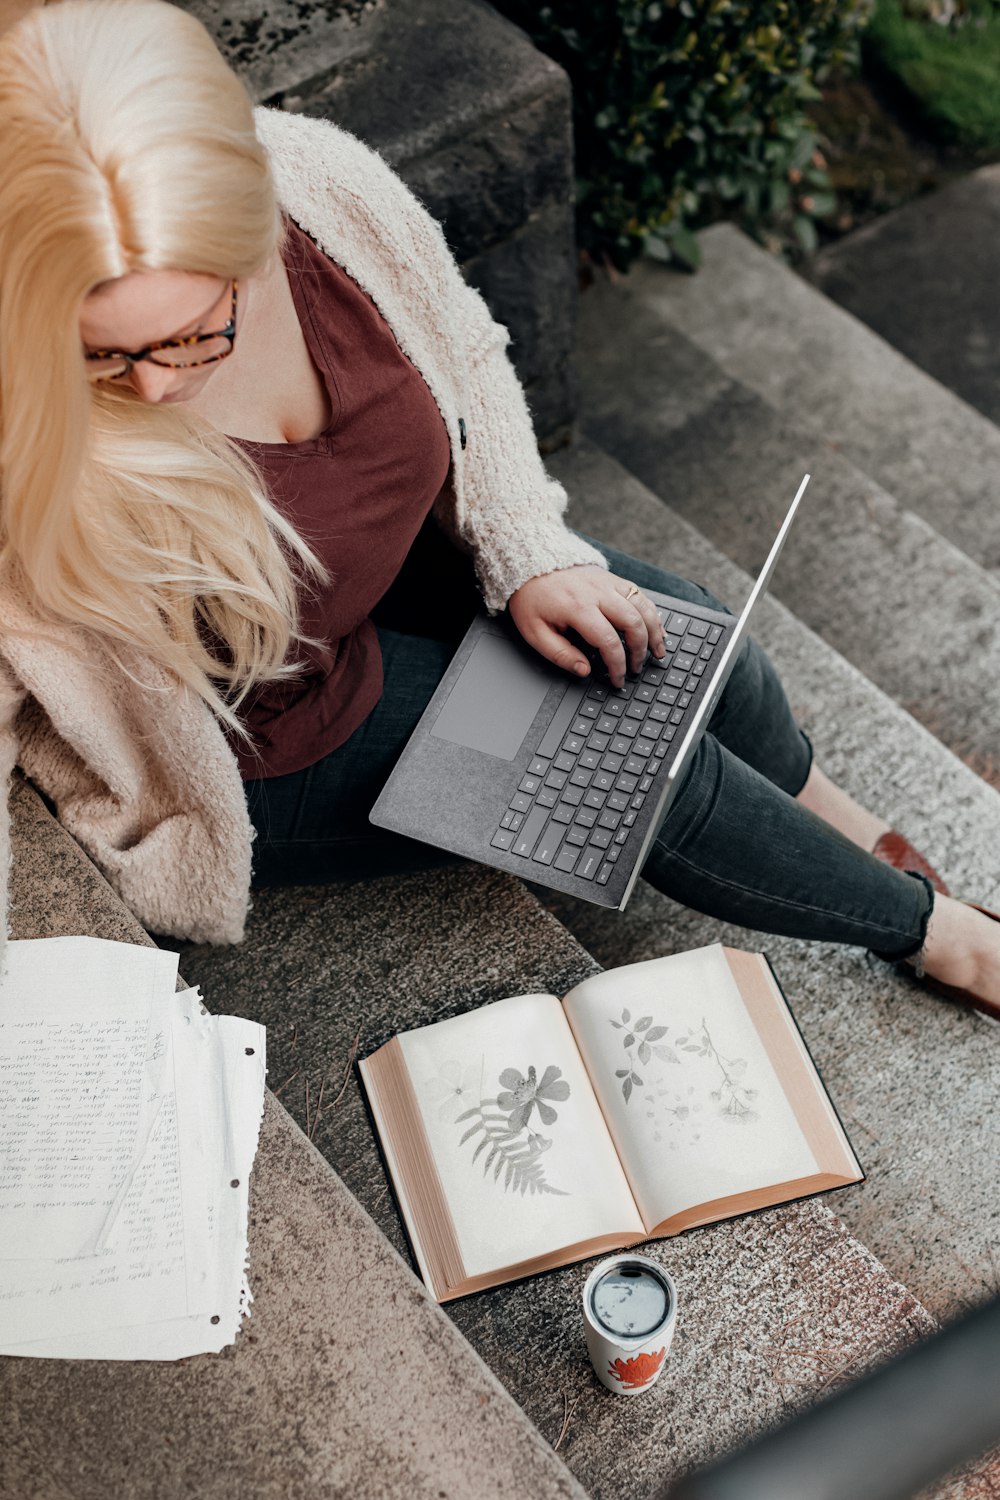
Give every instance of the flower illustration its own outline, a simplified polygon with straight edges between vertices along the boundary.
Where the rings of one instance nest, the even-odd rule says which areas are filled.
[[[550,1127],[557,1118],[557,1112],[546,1100],[564,1102],[570,1095],[569,1085],[561,1076],[561,1069],[554,1066],[547,1067],[540,1082],[538,1082],[535,1066],[530,1066],[526,1078],[513,1068],[505,1069],[498,1079],[504,1091],[497,1096],[496,1102],[499,1109],[508,1114],[508,1129],[514,1134],[526,1126],[533,1108],[537,1107],[542,1123]]]
[[[643,1353],[625,1360],[619,1358],[609,1365],[608,1373],[620,1382],[625,1389],[636,1390],[650,1383],[658,1372],[666,1355],[666,1347],[655,1353]]]
[[[438,1075],[427,1082],[427,1090],[432,1099],[441,1100],[437,1118],[444,1120],[455,1118],[456,1114],[464,1110],[470,1105],[480,1101],[481,1067],[474,1065],[463,1069],[458,1061],[448,1061],[441,1064]]]

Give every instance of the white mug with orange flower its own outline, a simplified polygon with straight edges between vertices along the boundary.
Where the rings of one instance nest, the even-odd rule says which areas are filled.
[[[622,1254],[604,1260],[590,1273],[582,1294],[587,1345],[595,1373],[605,1387],[619,1394],[634,1395],[650,1388],[658,1377],[669,1352],[676,1320],[677,1300],[674,1281],[659,1263],[645,1256]]]

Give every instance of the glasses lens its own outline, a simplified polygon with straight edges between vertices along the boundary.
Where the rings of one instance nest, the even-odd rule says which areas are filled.
[[[111,378],[125,373],[128,367],[126,361],[119,359],[87,359],[86,364],[88,379],[97,380]]]
[[[191,345],[160,349],[152,352],[149,357],[156,364],[174,367],[184,367],[204,363],[227,355],[231,349],[231,341],[225,337],[216,337]]]

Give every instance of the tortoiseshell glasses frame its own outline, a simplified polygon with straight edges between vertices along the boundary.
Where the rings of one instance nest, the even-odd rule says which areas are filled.
[[[159,367],[181,369],[215,362],[231,355],[235,340],[238,278],[233,278],[230,319],[223,329],[191,335],[185,338],[159,341],[138,351],[98,350],[84,355],[89,367],[87,373],[90,380],[113,379],[130,372],[132,366],[146,358]],[[165,349],[182,349],[225,337],[229,342],[229,348],[203,358],[184,361],[155,359],[155,354]],[[98,361],[104,363],[110,361],[124,361],[125,369],[110,374],[105,370],[98,370],[92,367]]]

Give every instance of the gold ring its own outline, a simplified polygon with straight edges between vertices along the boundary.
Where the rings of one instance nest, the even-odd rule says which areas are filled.
[[[626,601],[639,594],[640,590],[634,583],[624,597]]]

